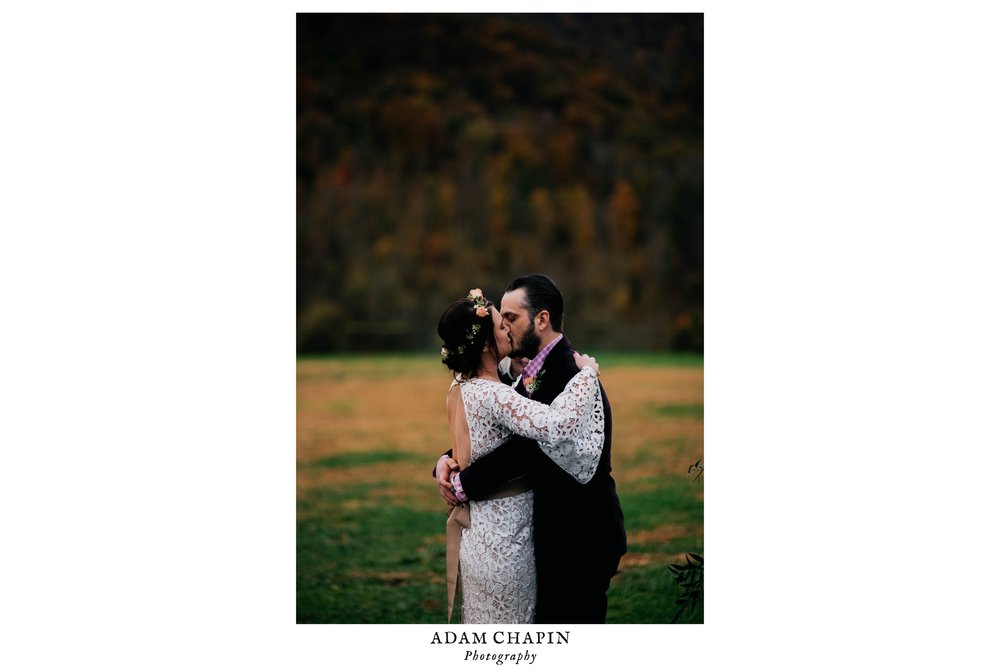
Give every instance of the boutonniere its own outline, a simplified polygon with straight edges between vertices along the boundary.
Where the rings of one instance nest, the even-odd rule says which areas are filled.
[[[543,370],[534,376],[526,376],[523,380],[526,391],[530,394],[535,393],[540,388],[541,380],[541,376],[547,371]]]

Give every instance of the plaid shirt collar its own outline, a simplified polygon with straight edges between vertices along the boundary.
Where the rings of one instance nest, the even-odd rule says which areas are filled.
[[[563,335],[559,334],[556,338],[543,348],[524,368],[521,377],[523,382],[524,378],[535,377],[542,367],[547,357],[553,348],[563,339]]]

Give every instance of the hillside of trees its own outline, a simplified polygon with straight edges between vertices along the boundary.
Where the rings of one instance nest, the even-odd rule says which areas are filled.
[[[445,305],[477,286],[498,302],[506,283],[520,274],[539,272],[552,276],[567,298],[566,332],[580,349],[703,351],[703,15],[299,15],[297,21],[297,302],[298,353],[437,349],[436,323]]]

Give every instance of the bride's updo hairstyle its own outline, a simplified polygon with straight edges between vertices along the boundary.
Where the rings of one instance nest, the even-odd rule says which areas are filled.
[[[494,326],[491,309],[495,306],[483,296],[481,290],[476,289],[471,291],[468,297],[453,302],[446,308],[439,321],[437,332],[443,342],[441,350],[442,363],[449,369],[466,380],[478,374],[482,366],[482,353],[484,346],[489,347],[499,361],[499,353],[493,333]]]

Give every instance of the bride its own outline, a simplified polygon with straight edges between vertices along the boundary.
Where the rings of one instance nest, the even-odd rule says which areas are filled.
[[[444,342],[441,360],[455,375],[446,400],[454,455],[462,469],[515,434],[536,440],[543,451],[559,464],[572,459],[586,467],[596,465],[604,435],[603,407],[598,381],[599,364],[587,355],[574,355],[580,371],[550,406],[527,398],[499,381],[497,363],[511,352],[511,344],[498,310],[477,288],[447,308],[439,321],[438,333]],[[533,623],[535,613],[536,583],[533,531],[533,493],[521,478],[510,482],[488,500],[470,501],[453,509],[448,524],[449,621],[460,570],[463,623]]]

